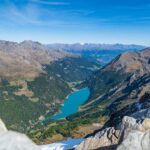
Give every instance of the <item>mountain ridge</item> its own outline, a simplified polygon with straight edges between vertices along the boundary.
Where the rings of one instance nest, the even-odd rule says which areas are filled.
[[[138,111],[138,104],[140,99],[144,98],[146,94],[148,95],[150,88],[149,78],[150,76],[150,67],[149,63],[150,53],[150,49],[148,48],[138,52],[130,52],[124,53],[118,56],[114,59],[108,64],[101,69],[95,72],[82,86],[89,86],[91,93],[89,100],[80,108],[80,112],[67,118],[71,120],[81,118],[87,119],[91,118],[106,118],[103,120],[108,120],[108,123],[106,123],[106,126],[110,126],[118,123],[124,115],[130,115],[134,112]],[[148,100],[140,103],[141,109],[147,108],[149,107]],[[130,108],[133,108],[132,112]]]
[[[128,44],[130,45],[124,44],[99,44],[89,43],[81,44],[79,43],[69,44],[55,43],[57,44],[53,43],[55,44],[47,44],[47,48],[48,47],[52,49],[61,49],[69,51],[77,51],[92,50],[140,50],[146,47],[146,46],[139,45],[133,44]]]

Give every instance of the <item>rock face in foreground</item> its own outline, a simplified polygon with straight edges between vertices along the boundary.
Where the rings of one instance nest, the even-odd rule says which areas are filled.
[[[104,129],[104,130],[98,132],[92,136],[88,138],[76,147],[76,150],[149,150],[150,148],[150,119],[146,118],[143,120],[138,120],[131,117],[124,117],[122,123],[117,131],[114,127],[112,127]],[[56,144],[47,146],[46,147],[42,146],[38,146],[33,143],[26,135],[11,131],[7,131],[7,130],[3,122],[0,119],[0,150],[54,150],[58,149],[67,150],[64,146]]]
[[[118,144],[119,135],[119,131],[118,131],[113,128],[106,128],[106,129],[102,131],[97,133],[93,136],[88,138],[79,145],[76,149],[77,150],[88,150],[100,148],[106,147],[105,148],[108,146],[115,147],[116,144]]]
[[[132,149],[141,150],[149,150],[150,148],[150,119],[145,119],[141,122],[136,122],[138,121],[132,118],[126,117],[125,117],[123,121],[123,127],[121,133],[121,138],[123,138],[123,139],[122,143],[120,138],[120,140],[121,144],[118,146],[117,150],[134,150]]]
[[[26,135],[11,131],[7,131],[7,130],[3,122],[0,119],[0,150],[40,150],[40,148],[33,143]]]
[[[6,132],[0,133],[0,150],[40,150],[35,144],[31,142],[32,141],[28,139],[25,135],[18,133],[10,131]]]
[[[0,118],[0,134],[2,132],[6,132],[7,130],[6,126],[5,125]]]
[[[94,135],[88,138],[79,145],[76,149],[77,150],[89,150],[93,149],[106,150],[135,150],[133,149],[140,150],[149,150],[150,148],[150,119],[147,118],[143,120],[137,120],[131,117],[127,117],[127,116],[123,118],[122,123],[119,128],[118,130],[114,129],[113,127],[109,128],[107,128],[104,130],[98,132]]]

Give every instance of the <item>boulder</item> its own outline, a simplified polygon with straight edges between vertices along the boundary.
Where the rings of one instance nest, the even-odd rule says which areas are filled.
[[[87,138],[86,140],[82,142],[79,146],[77,146],[76,150],[87,150],[96,149],[100,147],[104,147],[102,148],[110,146],[114,148],[112,149],[115,149],[117,144],[118,144],[120,133],[120,131],[119,130],[115,130],[112,126],[112,128],[106,128],[106,129],[99,132],[92,137]]]
[[[111,128],[107,128],[103,130],[98,132],[92,136],[85,139],[82,143],[77,146],[76,150],[89,150],[93,149],[106,150],[135,150],[150,150],[150,119],[148,118],[143,119],[145,120],[138,120],[134,118],[126,116],[125,116],[122,121],[121,125],[120,125],[119,129],[116,129],[112,127]]]
[[[133,149],[140,150],[149,150],[150,148],[150,120],[149,118],[145,118],[142,122],[142,120],[137,120],[133,118],[129,117],[124,117],[122,123],[121,134],[120,143],[122,143],[118,146],[117,150],[135,150]]]
[[[138,150],[149,150],[150,148],[150,131],[145,132],[145,133],[140,131],[134,130],[132,131],[128,134],[128,135],[118,147],[117,150],[135,150],[133,149]]]
[[[0,150],[40,150],[40,148],[33,143],[26,135],[11,131],[7,131],[9,132],[1,132],[0,135]]]

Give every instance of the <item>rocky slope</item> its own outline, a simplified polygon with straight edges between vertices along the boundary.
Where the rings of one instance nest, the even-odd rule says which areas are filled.
[[[135,113],[141,109],[145,109],[150,107],[149,102],[150,80],[150,65],[149,61],[150,57],[150,48],[143,50],[139,52],[130,52],[124,53],[120,55],[113,60],[108,64],[98,71],[87,81],[83,84],[89,87],[91,91],[91,95],[89,101],[85,105],[81,107],[80,112],[68,118],[70,120],[77,120],[80,118],[94,119],[101,123],[101,121],[106,124],[104,125],[109,127],[114,126],[121,122],[123,116],[127,115],[129,116]]]
[[[76,150],[92,150],[96,149],[103,150],[134,150],[132,149],[141,150],[149,150],[150,144],[150,120],[149,118],[145,118],[144,120],[133,119],[135,118],[125,116],[123,119],[121,124],[116,129],[113,127],[107,128],[103,130],[99,131],[98,131],[91,136],[86,139],[81,144],[77,146]]]

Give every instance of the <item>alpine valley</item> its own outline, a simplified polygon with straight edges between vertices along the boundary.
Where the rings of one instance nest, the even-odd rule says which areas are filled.
[[[82,140],[81,144],[78,143],[77,150],[84,150],[87,145],[87,149],[95,149],[108,148],[108,150],[116,149],[123,150],[124,142],[121,137],[127,140],[128,134],[126,137],[123,133],[129,133],[129,130],[139,130],[144,136],[148,129],[149,120],[144,118],[149,118],[150,100],[150,49],[143,46],[133,45],[100,45],[95,48],[90,45],[81,45],[75,51],[75,48],[58,47],[58,45],[44,45],[38,42],[28,41],[24,41],[20,43],[5,41],[0,41],[0,117],[4,122],[9,130],[13,130],[25,133],[37,144],[49,144],[58,141],[62,141],[68,138],[77,138]],[[85,88],[89,90],[89,96],[85,102],[81,104],[77,112],[64,118],[54,120],[50,118],[61,112],[60,109],[65,104],[64,100],[69,98]],[[109,61],[105,58],[110,56]],[[139,119],[141,123],[137,123]]]
[[[130,116],[135,118],[142,119],[148,117],[149,119],[149,106],[150,108],[149,102],[150,88],[149,81],[150,67],[149,63],[150,53],[150,49],[146,48],[137,52],[126,52],[121,54],[116,57],[109,63],[105,65],[100,69],[96,71],[85,81],[78,85],[78,88],[89,87],[91,93],[89,98],[87,102],[79,108],[79,112],[67,117],[65,121],[61,120],[61,131],[68,131],[61,133],[65,136],[75,138],[83,137],[87,137],[87,143],[82,143],[86,145],[88,142],[89,150],[92,146],[95,138],[98,140],[99,147],[95,147],[91,149],[96,149],[100,148],[101,138],[99,140],[95,137],[97,133],[101,134],[101,137],[106,131],[106,135],[110,133],[106,129],[104,132],[100,132],[107,128],[112,127],[118,128],[121,123],[124,116]],[[42,129],[35,132],[31,137],[37,141],[41,141],[46,142],[49,138],[49,132],[57,130],[60,126],[58,122],[57,126],[53,127],[48,126],[46,129]],[[107,142],[102,146],[110,146]],[[92,135],[88,133],[92,132],[91,127],[94,131]],[[88,139],[90,138],[92,139],[90,144]],[[39,138],[43,137],[42,140]],[[110,143],[113,145],[114,143]],[[81,148],[84,149],[84,147]]]
[[[92,72],[100,67],[98,64],[89,61],[81,57],[81,56],[61,51],[51,51],[43,45],[37,42],[27,41],[20,43],[11,42],[7,41],[0,41],[0,115],[3,120],[6,124],[9,129],[26,132],[40,123],[47,116],[51,116],[57,112],[58,112],[60,105],[63,104],[65,97],[73,91],[73,87],[90,76]]]

